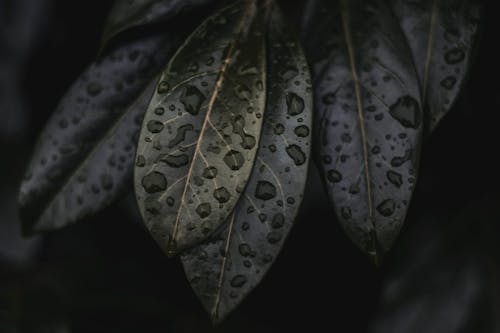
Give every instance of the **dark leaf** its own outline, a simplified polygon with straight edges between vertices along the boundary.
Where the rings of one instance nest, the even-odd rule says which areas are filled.
[[[182,258],[186,273],[194,290],[215,323],[223,320],[261,280],[277,256],[296,216],[302,197],[305,185],[310,147],[310,130],[312,123],[312,94],[310,84],[310,76],[306,61],[299,44],[283,21],[276,7],[273,13],[268,40],[269,50],[267,83],[269,88],[261,140],[255,164],[247,186],[224,230],[217,238],[186,253]]]
[[[390,248],[403,223],[412,194],[417,170],[422,130],[422,117],[419,87],[410,52],[396,19],[384,1],[325,1],[311,1],[309,9],[308,39],[308,51],[311,56],[315,84],[317,149],[318,159],[325,183],[339,219],[350,238],[375,261]]]
[[[190,37],[172,60],[163,74],[145,117],[139,141],[135,177],[135,188],[140,209],[147,227],[164,251],[170,255],[195,245],[212,235],[229,216],[246,184],[253,166],[260,136],[263,112],[265,105],[265,60],[264,15],[253,0],[243,0],[225,8],[205,21]]]
[[[215,2],[215,0],[116,0],[114,5],[108,18],[102,39],[102,45],[105,46],[109,41],[122,32],[132,28],[152,24],[169,21],[181,14],[190,12],[193,8],[200,7]]]
[[[417,69],[422,89],[422,98],[429,128],[432,131],[445,114],[450,110],[458,96],[462,87],[470,66],[474,42],[477,36],[480,12],[479,5],[472,0],[419,0],[415,1],[401,0],[392,0],[394,8],[410,46]]]
[[[24,232],[29,233],[59,228],[96,212],[111,202],[122,190],[131,176],[136,144],[135,138],[140,126],[140,122],[153,89],[144,90],[172,53],[176,44],[175,39],[168,35],[163,37],[154,36],[130,43],[113,51],[100,62],[91,65],[69,90],[45,128],[38,142],[26,175],[22,183],[19,200],[24,224]]]

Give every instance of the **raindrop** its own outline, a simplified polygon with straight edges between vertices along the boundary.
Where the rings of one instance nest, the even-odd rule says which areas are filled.
[[[457,64],[461,62],[465,59],[465,54],[463,50],[459,48],[454,48],[446,53],[445,56],[445,60],[448,64],[452,65]]]
[[[286,148],[286,151],[290,157],[294,160],[295,165],[299,166],[305,163],[306,159],[306,155],[298,145],[292,144]]]
[[[274,128],[274,132],[276,135],[280,135],[284,133],[285,127],[281,124],[276,124]]]
[[[251,248],[248,244],[244,243],[241,243],[238,248],[239,252],[243,257],[247,257],[251,256],[252,252]]]
[[[304,125],[300,125],[294,129],[294,133],[299,137],[307,137],[309,134],[309,129],[308,127]]]
[[[165,111],[165,109],[163,107],[159,107],[155,109],[154,113],[159,116],[163,115]]]
[[[216,177],[217,175],[217,169],[214,167],[208,167],[204,169],[203,173],[203,177],[207,178],[208,179],[212,179]]]
[[[158,91],[158,94],[164,94],[168,92],[170,88],[169,83],[167,81],[163,81],[159,83],[157,91]]]
[[[410,149],[406,150],[404,156],[398,157],[398,156],[393,158],[391,161],[391,166],[396,167],[398,167],[402,165],[406,162],[410,160],[412,155],[412,151],[413,150]]]
[[[236,171],[240,169],[243,165],[244,163],[244,159],[243,155],[239,152],[234,150],[230,150],[226,155],[225,154],[224,161],[226,164],[231,170]]]
[[[185,110],[192,115],[197,115],[199,112],[202,105],[206,98],[204,94],[195,86],[188,86],[184,88],[184,89],[180,97],[180,101],[184,106]]]
[[[282,213],[278,213],[274,215],[274,216],[271,223],[272,228],[277,229],[278,229],[282,228],[285,222],[285,218],[283,214]]]
[[[327,177],[328,181],[332,182],[333,183],[338,183],[342,180],[342,176],[341,173],[336,170],[332,169],[327,172]]]
[[[269,200],[275,197],[276,195],[276,187],[271,183],[267,181],[259,181],[257,185],[255,193],[255,197],[261,200]]]
[[[167,205],[171,207],[172,206],[173,206],[175,201],[173,197],[169,196],[166,201]]]
[[[150,120],[147,124],[147,126],[148,130],[152,133],[160,133],[164,128],[164,127],[163,123],[157,120]]]
[[[213,194],[215,199],[220,203],[226,203],[230,198],[230,194],[226,188],[225,187],[221,187],[221,188],[216,189]]]
[[[168,143],[168,148],[172,148],[174,147],[185,140],[187,132],[189,131],[193,131],[194,129],[193,125],[189,124],[187,124],[181,126],[177,128],[177,132],[175,137]]]
[[[146,175],[142,180],[142,185],[145,191],[150,194],[159,192],[164,191],[167,187],[167,181],[165,176],[161,173],[157,171],[153,171]]]
[[[388,200],[384,200],[381,204],[377,206],[377,211],[382,215],[386,217],[387,217],[391,216],[394,212],[396,207],[394,200],[390,199],[386,199]]]
[[[159,159],[159,161],[163,162],[172,167],[178,168],[187,165],[189,162],[189,157],[185,154],[181,154],[183,155],[161,155]]]
[[[247,278],[243,275],[237,275],[231,280],[230,285],[235,288],[241,288],[247,282]]]
[[[288,114],[291,116],[295,116],[301,114],[304,110],[305,107],[304,100],[296,94],[294,93],[288,93],[286,97],[286,101],[288,110]]]
[[[411,128],[416,129],[420,126],[421,119],[420,108],[418,103],[412,96],[406,95],[397,100],[390,108],[390,113],[393,118],[400,122],[402,126]]]
[[[440,85],[444,88],[448,90],[454,89],[453,88],[457,82],[457,80],[456,78],[452,76],[448,76],[440,82]]]
[[[347,220],[351,218],[352,216],[351,210],[350,207],[344,206],[342,207],[341,208],[341,217]]]
[[[391,183],[398,188],[400,188],[403,182],[402,175],[394,171],[390,170],[388,170],[386,176],[390,183]]]
[[[234,91],[237,97],[241,100],[248,100],[252,97],[252,93],[249,87],[243,84],[240,84],[236,87],[235,87]]]
[[[272,231],[267,235],[267,239],[270,244],[275,244],[282,240],[282,235],[281,233],[274,231]]]
[[[209,203],[203,203],[199,205],[198,206],[196,209],[196,213],[201,217],[199,218],[204,218],[208,217],[211,213],[211,207]]]

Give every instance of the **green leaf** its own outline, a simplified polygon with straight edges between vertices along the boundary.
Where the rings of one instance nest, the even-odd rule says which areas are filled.
[[[267,102],[261,139],[256,161],[247,186],[224,229],[214,240],[201,245],[182,256],[184,267],[190,283],[214,322],[220,322],[257,286],[272,264],[279,253],[286,237],[292,226],[302,199],[306,180],[310,147],[310,131],[312,124],[312,94],[309,70],[300,45],[284,22],[277,8],[273,11],[268,39],[268,54]]]
[[[419,86],[411,55],[397,21],[388,5],[382,1],[341,0],[325,1],[310,2],[308,28],[310,60],[313,64],[313,74],[316,85],[315,92],[318,160],[324,181],[338,217],[346,232],[356,245],[377,262],[383,253],[389,250],[404,221],[413,191],[417,171],[423,126]],[[321,47],[324,51],[317,53]]]
[[[480,6],[472,0],[418,0],[414,1],[400,0],[392,0],[393,5],[411,49],[418,73],[422,90],[422,98],[426,113],[429,130],[433,131],[439,122],[454,104],[463,86],[469,70],[478,30],[480,15]]]
[[[169,256],[197,244],[211,236],[224,222],[232,211],[246,184],[253,166],[260,136],[265,100],[265,33],[263,29],[266,18],[253,0],[243,0],[225,8],[205,21],[191,36],[173,58],[164,72],[145,117],[139,140],[135,173],[135,186],[138,203],[146,225],[158,243]]]
[[[108,44],[109,41],[121,33],[132,28],[136,27],[164,22],[171,20],[184,13],[188,13],[195,8],[202,7],[208,4],[215,2],[215,0],[116,0],[107,20],[102,39],[102,47]]]
[[[129,186],[127,182],[131,180],[135,153],[136,136],[140,127],[140,123],[151,95],[146,88],[164,65],[176,46],[175,38],[168,35],[162,36],[153,36],[129,43],[116,49],[97,63],[92,64],[75,82],[61,101],[56,111],[48,122],[39,139],[20,190],[19,201],[25,234],[59,228],[94,214],[109,204]]]

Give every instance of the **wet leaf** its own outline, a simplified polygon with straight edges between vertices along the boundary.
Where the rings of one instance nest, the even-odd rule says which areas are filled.
[[[445,114],[451,109],[461,90],[470,67],[473,50],[478,31],[480,12],[480,6],[474,0],[419,0],[415,1],[401,0],[392,0],[393,5],[411,49],[418,73],[422,89],[422,98],[429,128],[432,131]]]
[[[422,129],[422,117],[419,87],[410,52],[396,19],[384,1],[328,1],[311,1],[308,11],[308,48],[311,58],[315,83],[316,123],[316,144],[319,162],[325,184],[342,225],[354,243],[376,261],[390,248],[404,221],[413,190],[417,169]]]
[[[305,185],[310,147],[310,130],[312,123],[312,94],[310,84],[310,76],[306,61],[299,44],[290,32],[290,27],[285,26],[277,8],[273,12],[268,41],[268,93],[262,135],[257,157],[249,182],[225,228],[215,240],[199,246],[182,256],[183,262],[187,276],[194,290],[211,316],[214,322],[220,322],[257,286],[276,258],[296,216],[302,197]],[[297,156],[289,155],[290,147],[296,147]]]
[[[136,41],[116,49],[97,63],[92,64],[76,81],[61,101],[56,111],[50,119],[39,139],[25,177],[21,185],[19,200],[25,233],[44,231],[58,228],[77,221],[94,213],[106,206],[118,196],[126,186],[132,175],[136,138],[142,116],[152,93],[143,91],[173,52],[176,45],[175,38],[167,34],[163,37],[155,36]]]
[[[139,141],[135,174],[135,189],[140,209],[146,225],[158,243],[167,254],[172,255],[197,244],[211,236],[224,222],[232,211],[250,175],[258,146],[265,103],[265,66],[264,15],[253,0],[244,0],[225,8],[205,21],[191,36],[177,53],[163,73],[144,120]]]
[[[208,4],[215,2],[215,0],[116,0],[108,18],[102,39],[103,47],[112,39],[119,34],[127,30],[135,27],[169,21],[181,14],[190,12],[195,8],[202,7]]]

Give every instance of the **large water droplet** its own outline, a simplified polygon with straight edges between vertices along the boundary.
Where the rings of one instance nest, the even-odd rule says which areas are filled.
[[[391,116],[401,123],[402,126],[410,128],[416,129],[420,126],[421,120],[421,114],[419,104],[412,96],[406,95],[397,100],[390,108],[390,112]]]
[[[267,181],[259,181],[257,185],[255,193],[255,197],[262,200],[269,200],[275,197],[276,195],[276,187],[271,183]]]
[[[216,189],[213,194],[215,199],[220,203],[226,203],[230,198],[230,194],[228,190],[224,187],[223,187]]]
[[[289,111],[287,111],[290,116],[295,116],[301,114],[304,110],[305,107],[304,100],[296,94],[294,93],[288,93],[286,97],[287,109]]]
[[[230,283],[232,287],[237,288],[241,288],[247,282],[247,278],[243,275],[236,275],[231,281]]]
[[[142,180],[142,185],[145,191],[150,194],[159,192],[164,191],[167,187],[167,180],[165,176],[161,173],[156,171],[153,171],[146,175]]]
[[[188,86],[184,88],[184,89],[180,97],[180,101],[184,106],[185,110],[192,115],[196,115],[198,114],[203,103],[206,99],[205,95],[195,86]]]
[[[216,177],[217,175],[217,169],[214,167],[208,167],[204,169],[203,173],[203,177],[207,178],[208,179],[212,179]]]
[[[176,155],[167,155],[165,154],[160,156],[159,161],[163,162],[172,167],[178,168],[187,165],[189,162],[189,158],[186,154]]]
[[[209,203],[203,203],[199,205],[198,206],[196,209],[196,213],[201,217],[199,218],[204,218],[208,217],[211,213],[211,207]]]
[[[299,166],[305,163],[306,159],[306,155],[298,145],[292,144],[285,149],[288,154],[293,160],[295,164],[295,165]]]
[[[382,215],[386,217],[387,217],[391,216],[394,212],[396,207],[394,200],[390,199],[386,199],[388,200],[384,200],[381,204],[377,206],[377,211]]]
[[[239,84],[239,85],[235,87],[234,91],[237,97],[241,100],[248,100],[252,97],[252,93],[249,87],[243,84]]]
[[[458,48],[453,48],[455,49],[452,49],[445,54],[445,60],[448,64],[452,65],[457,64],[461,62],[465,59],[465,53],[462,49]]]
[[[168,148],[172,148],[184,141],[187,133],[188,131],[192,131],[194,129],[193,125],[189,124],[188,124],[179,127],[177,130],[176,136],[168,143]]]
[[[398,188],[400,188],[403,182],[402,175],[394,171],[390,170],[388,171],[387,172],[387,178],[390,182],[391,183]]]
[[[228,167],[232,170],[236,171],[240,169],[243,165],[245,160],[243,156],[239,151],[231,150],[225,155],[224,160],[224,161]]]
[[[150,120],[147,124],[147,126],[148,130],[152,133],[160,133],[164,128],[164,127],[163,123],[157,120]]]

